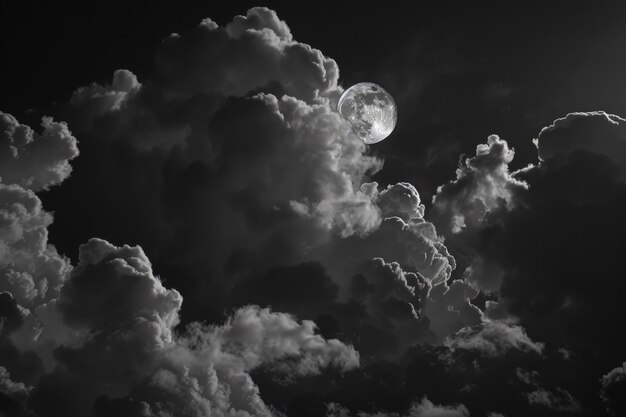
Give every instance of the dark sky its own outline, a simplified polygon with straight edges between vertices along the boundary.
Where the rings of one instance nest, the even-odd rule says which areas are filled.
[[[425,1],[364,4],[349,2],[61,2],[21,1],[0,5],[0,49],[3,53],[0,106],[0,416],[168,416],[411,417],[620,416],[626,411],[626,326],[623,254],[626,219],[626,7],[620,2],[544,1]],[[361,81],[377,82],[392,94],[398,106],[398,124],[389,139],[369,147],[360,142],[334,110],[342,90]]]

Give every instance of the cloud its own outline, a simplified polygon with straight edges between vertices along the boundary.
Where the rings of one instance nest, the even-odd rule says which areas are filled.
[[[424,302],[423,312],[428,317],[430,324],[430,328],[435,334],[440,342],[446,337],[455,333],[463,328],[480,324],[483,320],[483,315],[480,309],[472,304],[471,300],[477,296],[478,291],[466,282],[458,279],[448,283],[435,286]]]
[[[441,406],[435,405],[425,397],[420,402],[413,405],[409,411],[408,417],[465,417],[469,416],[469,412],[464,405],[448,406]]]
[[[333,110],[340,91],[337,64],[317,50],[295,40],[287,24],[266,8],[255,8],[222,27],[207,18],[192,30],[168,37],[158,48],[154,73],[138,79],[130,70],[116,70],[109,85],[92,84],[76,90],[69,104],[57,108],[71,128],[44,118],[44,134],[36,135],[6,116],[8,156],[21,156],[0,183],[0,288],[14,295],[0,300],[7,308],[0,366],[6,368],[6,392],[22,383],[28,392],[18,404],[41,415],[149,415],[216,416],[314,415],[334,401],[336,415],[479,415],[542,414],[595,408],[587,392],[623,349],[606,343],[614,323],[598,323],[618,304],[623,284],[608,272],[618,268],[624,192],[620,158],[622,118],[598,113],[569,116],[540,133],[537,143],[541,162],[516,172],[509,170],[515,151],[494,134],[457,171],[456,179],[440,187],[428,214],[416,188],[405,182],[380,186],[370,179],[384,165]],[[32,162],[26,157],[47,143],[66,151]],[[60,249],[77,260],[74,267],[47,242],[49,226]],[[81,139],[81,154],[69,178],[69,161],[77,155],[75,135]],[[556,353],[562,349],[586,360],[580,365]],[[41,196],[47,210],[55,210],[55,225],[36,193],[64,181]],[[602,358],[589,355],[600,342]],[[533,376],[520,379],[518,368]],[[134,242],[119,247],[108,242]],[[598,375],[590,383],[582,375]]]
[[[423,218],[425,208],[421,201],[419,194],[415,187],[409,183],[401,182],[394,185],[390,185],[385,189],[381,191],[377,199],[377,203],[384,217],[398,217],[405,221],[415,218]]]
[[[10,375],[6,368],[0,365],[0,411],[3,415],[20,416],[27,416],[23,403],[27,398],[32,387],[20,382],[16,382],[12,380]]]
[[[18,397],[26,396],[31,388],[33,387],[29,387],[24,384],[20,382],[15,382],[11,380],[9,373],[4,367],[0,367],[0,390],[6,395],[13,398]]]
[[[493,321],[489,321],[475,327],[466,327],[447,339],[445,343],[450,349],[454,350],[459,349],[480,351],[482,355],[491,356],[496,356],[501,355],[508,350],[513,349],[541,354],[544,348],[542,343],[532,341],[527,335],[523,328],[519,326],[506,324],[501,322]]]
[[[11,292],[20,303],[28,306],[35,302],[40,302],[53,298],[58,292],[70,268],[69,263],[66,259],[58,254],[54,246],[48,244],[48,236],[47,227],[52,221],[52,216],[43,210],[41,202],[37,196],[30,190],[26,190],[18,185],[7,185],[0,183],[0,290]]]
[[[467,417],[471,414],[464,405],[447,406],[435,405],[425,397],[419,401],[414,403],[405,414],[381,412],[371,413],[359,412],[357,417],[445,417]],[[327,417],[349,417],[353,415],[346,408],[334,403],[328,404],[328,412]]]
[[[318,50],[294,40],[286,23],[280,20],[274,11],[261,7],[249,9],[246,16],[237,16],[222,29],[208,18],[193,30],[182,35],[173,34],[165,40],[157,55],[157,75],[170,93],[179,96],[185,94],[196,94],[200,92],[218,92],[224,95],[240,95],[278,81],[288,95],[309,101],[323,95],[335,92],[339,73],[335,61],[326,57]],[[254,66],[244,64],[254,60]]]
[[[50,117],[43,117],[41,125],[44,131],[40,134],[33,131],[29,126],[21,124],[10,114],[0,112],[0,181],[5,184],[15,184],[34,191],[44,190],[63,181],[70,175],[71,169],[69,161],[78,155],[77,141],[68,128],[67,124],[60,122],[56,122]]]
[[[52,215],[43,210],[41,201],[33,192],[48,188],[63,181],[72,171],[68,161],[78,155],[76,141],[65,123],[53,122],[51,118],[44,118],[42,124],[44,131],[41,135],[34,133],[30,127],[19,124],[13,116],[5,113],[0,113],[2,128],[0,159],[0,290],[11,292],[20,304],[28,306],[48,300],[55,297],[70,268],[68,260],[59,255],[55,247],[48,243],[48,227],[52,221]]]
[[[158,47],[155,72],[140,80],[129,70],[117,70],[110,85],[91,85],[77,89],[69,105],[62,109],[81,142],[82,163],[77,172],[61,189],[54,191],[53,201],[68,201],[88,194],[79,207],[63,205],[56,212],[55,227],[63,231],[59,245],[70,251],[94,235],[116,242],[139,242],[151,256],[157,268],[176,280],[176,287],[185,298],[186,312],[182,321],[198,319],[219,320],[223,309],[255,301],[252,282],[282,269],[312,261],[320,262],[341,297],[349,293],[352,277],[360,273],[361,266],[376,257],[396,263],[406,272],[421,275],[433,285],[448,281],[457,263],[432,223],[424,219],[424,208],[416,188],[406,182],[381,186],[370,179],[384,165],[336,113],[334,105],[340,92],[337,64],[317,50],[295,40],[286,24],[267,8],[255,8],[222,27],[207,19],[194,29],[170,36]],[[302,298],[302,309],[293,305],[285,307],[314,320],[315,301]],[[295,292],[292,298],[287,293],[284,300],[296,299],[301,289],[289,284],[281,289]],[[257,302],[285,306],[264,291],[267,296]],[[85,221],[79,230],[69,227],[78,217]]]
[[[600,111],[584,112],[571,113],[564,117],[555,120],[552,125],[543,128],[534,142],[537,147],[540,160],[545,161],[550,160],[552,164],[557,161],[566,159],[568,155],[578,150],[582,150],[607,156],[615,163],[623,167],[626,160],[626,131],[624,127],[626,120],[618,116]]]
[[[142,384],[135,387],[128,397],[121,399],[100,398],[95,407],[104,415],[110,407],[121,406],[127,410],[141,409],[157,415],[199,416],[208,414],[212,415],[271,416],[271,411],[260,396],[259,390],[250,376],[249,372],[261,366],[270,367],[276,372],[302,376],[318,374],[324,367],[331,366],[341,370],[348,370],[358,365],[360,359],[354,349],[336,340],[325,340],[314,332],[314,324],[309,321],[297,322],[292,316],[252,306],[237,310],[222,326],[205,326],[197,323],[188,328],[184,335],[163,352],[163,364]]]
[[[448,239],[449,245],[463,258],[471,260],[464,272],[464,279],[480,290],[491,292],[499,290],[504,272],[500,267],[484,260],[474,248],[482,243],[477,241],[475,231],[488,227],[497,221],[500,212],[508,212],[521,203],[520,196],[528,187],[527,183],[517,178],[518,172],[511,173],[508,168],[515,155],[514,150],[508,146],[507,142],[496,135],[489,135],[486,144],[477,145],[475,157],[466,158],[464,166],[460,165],[456,172],[456,179],[438,187],[430,214],[433,221]]]
[[[574,413],[577,413],[582,411],[580,404],[568,391],[558,388],[553,392],[547,391],[543,389],[533,391],[527,394],[528,401],[534,405],[539,405],[555,411]]]
[[[139,410],[165,415],[201,416],[209,412],[213,415],[229,415],[238,411],[243,415],[271,415],[250,375],[252,370],[263,366],[279,374],[304,376],[318,374],[328,366],[343,371],[359,366],[359,355],[353,348],[335,339],[327,340],[318,334],[313,321],[298,322],[293,316],[254,306],[240,308],[222,325],[191,324],[175,334],[174,329],[179,321],[182,298],[176,290],[165,288],[153,271],[149,260],[141,248],[128,246],[117,247],[101,239],[93,239],[80,247],[79,260],[62,289],[59,298],[45,306],[58,310],[63,325],[75,330],[79,335],[69,343],[61,337],[62,332],[55,332],[59,337],[52,349],[57,366],[35,386],[26,404],[39,415],[83,415],[96,407],[94,412],[106,414],[113,407],[121,407],[124,413]],[[51,397],[59,398],[55,410],[46,410]]]
[[[457,179],[438,187],[437,193],[433,198],[433,205],[432,214],[436,224],[440,224],[446,233],[460,233],[465,227],[476,228],[482,222],[489,213],[503,207],[509,209],[515,206],[516,202],[515,197],[519,191],[527,188],[528,184],[515,178],[509,171],[509,163],[513,160],[515,152],[508,145],[506,141],[501,139],[496,135],[489,135],[486,144],[477,145],[475,157],[465,158],[465,166],[460,165],[456,172]]]
[[[618,252],[624,231],[621,213],[626,209],[626,188],[623,175],[624,119],[601,112],[571,113],[542,130],[535,142],[538,149],[539,163],[510,174],[513,180],[528,186],[511,188],[512,183],[482,181],[482,186],[489,188],[487,195],[501,195],[503,190],[509,190],[512,204],[505,204],[506,198],[501,199],[501,206],[487,212],[478,223],[469,223],[457,233],[446,233],[446,244],[460,261],[460,268],[465,268],[464,280],[499,300],[486,302],[486,317],[498,317],[523,328],[528,336],[556,349],[566,349],[575,359],[569,369],[570,379],[578,381],[575,387],[543,368],[553,387],[537,388],[530,391],[536,405],[565,408],[572,404],[601,413],[596,394],[595,379],[622,358],[623,344],[612,336],[614,329],[622,326],[620,315],[615,315],[615,308],[620,305],[625,283],[618,275],[622,268]],[[442,213],[458,211],[466,218],[473,213],[473,206],[464,204],[462,190],[450,194],[452,187],[444,185],[435,201],[449,202],[453,206]],[[558,391],[559,387],[571,394],[575,401],[569,401],[568,394]],[[436,219],[435,223],[443,229],[445,224]],[[608,315],[616,319],[604,320]]]
[[[348,302],[337,306],[335,315],[345,336],[351,339],[368,360],[384,358],[391,360],[400,358],[408,347],[431,338],[428,323],[421,315],[422,306],[431,289],[429,281],[419,274],[404,271],[397,262],[386,263],[382,258],[375,258],[370,261],[364,262],[357,274],[352,277]]]
[[[320,263],[307,263],[270,269],[266,274],[255,276],[240,282],[234,290],[236,305],[255,302],[263,306],[270,306],[276,310],[289,312],[303,318],[314,319],[320,327],[320,333],[329,337],[338,337],[351,343],[357,348],[365,361],[378,360],[382,357],[397,360],[409,346],[432,337],[428,329],[428,321],[421,316],[421,308],[431,288],[429,281],[419,274],[404,271],[397,262],[386,263],[382,258],[375,258],[361,263],[341,294],[339,285],[334,282]]]
[[[608,410],[615,416],[622,415],[626,409],[626,405],[624,393],[626,392],[626,362],[624,364],[613,369],[601,377],[600,382],[601,386],[600,395]]]
[[[62,289],[58,306],[66,323],[72,326],[96,329],[119,325],[139,317],[143,314],[153,315],[167,329],[171,328],[179,322],[178,312],[182,303],[182,298],[178,291],[165,289],[161,282],[153,273],[151,263],[141,248],[128,246],[116,247],[101,239],[94,238],[79,248],[79,261]],[[171,340],[171,335],[165,335],[164,342]]]

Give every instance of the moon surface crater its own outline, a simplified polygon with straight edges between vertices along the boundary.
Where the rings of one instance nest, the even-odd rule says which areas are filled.
[[[379,85],[369,82],[362,82],[352,86],[343,92],[338,102],[338,112],[344,119],[350,123],[354,132],[361,140],[367,144],[371,144],[379,142],[388,137],[394,129],[397,121],[397,108],[393,97]]]

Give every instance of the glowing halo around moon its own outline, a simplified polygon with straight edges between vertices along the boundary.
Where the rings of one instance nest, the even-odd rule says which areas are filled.
[[[396,126],[397,120],[397,108],[393,97],[379,85],[369,82],[362,82],[352,86],[344,91],[339,100],[337,108],[340,115],[351,125],[354,132],[361,140],[367,144],[373,144],[382,141],[390,135]]]

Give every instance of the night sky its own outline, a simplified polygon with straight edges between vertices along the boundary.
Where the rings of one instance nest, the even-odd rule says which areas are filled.
[[[626,5],[601,1],[476,2],[418,1],[412,3],[294,2],[64,2],[60,4],[25,1],[0,5],[0,49],[3,55],[0,93],[0,417],[201,417],[411,417],[626,416],[626,276],[623,265],[626,225]],[[363,81],[378,83],[394,97],[398,110],[397,127],[385,141],[366,146],[337,111],[337,101],[346,88]]]

